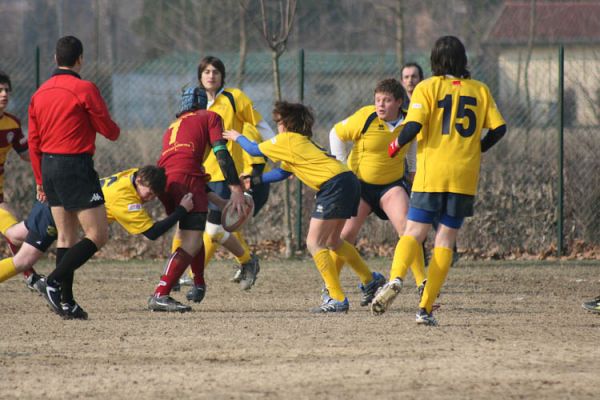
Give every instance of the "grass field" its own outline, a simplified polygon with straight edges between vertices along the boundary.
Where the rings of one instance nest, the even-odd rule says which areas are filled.
[[[127,262],[93,261],[77,273],[75,291],[77,299],[90,314],[89,321],[64,321],[50,312],[42,298],[28,291],[20,277],[1,284],[0,399],[130,399],[397,399],[600,399],[600,316],[583,311],[581,302],[600,294],[600,262],[531,264],[514,262],[476,263],[464,261],[451,270],[440,299],[441,308],[436,314],[441,326],[435,328],[416,326],[414,319],[417,295],[410,278],[389,313],[377,318],[359,306],[359,294],[354,276],[345,269],[342,279],[352,306],[348,315],[312,315],[306,311],[319,303],[320,279],[310,260],[262,262],[257,285],[247,293],[228,281],[231,272],[230,263],[216,262],[207,268],[208,292],[205,301],[186,314],[151,313],[144,308],[162,267],[160,261]],[[370,259],[371,267],[388,275],[389,259]],[[39,271],[47,274],[51,264],[41,264]],[[174,296],[182,301],[185,291]]]

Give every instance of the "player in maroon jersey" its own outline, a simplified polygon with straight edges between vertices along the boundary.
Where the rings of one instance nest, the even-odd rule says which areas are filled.
[[[162,151],[158,165],[166,169],[167,185],[165,193],[160,198],[167,212],[170,214],[185,194],[192,193],[194,208],[179,221],[178,234],[182,243],[169,257],[159,283],[148,302],[148,308],[153,311],[180,312],[190,311],[192,307],[181,303],[170,297],[170,290],[190,264],[195,277],[195,285],[201,285],[202,273],[196,269],[204,267],[203,236],[207,218],[208,204],[206,183],[211,179],[206,173],[202,164],[210,147],[218,160],[219,166],[232,193],[230,200],[239,213],[243,212],[245,206],[244,195],[233,160],[226,147],[226,140],[222,138],[223,124],[219,114],[206,110],[207,98],[205,91],[199,88],[192,88],[185,92],[181,111],[176,119],[164,133]]]

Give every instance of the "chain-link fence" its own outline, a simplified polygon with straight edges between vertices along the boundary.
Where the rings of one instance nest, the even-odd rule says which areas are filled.
[[[559,70],[558,43],[499,43],[489,40],[476,54],[469,53],[472,76],[488,84],[507,122],[509,134],[484,157],[475,217],[467,221],[459,239],[459,249],[465,253],[487,257],[500,257],[526,255],[549,255],[556,251],[559,192]],[[116,144],[99,138],[95,165],[102,176],[118,170],[155,162],[159,156],[161,135],[177,112],[180,89],[196,83],[196,65],[202,54],[195,52],[174,52],[148,61],[100,63],[85,63],[82,75],[98,85],[111,110],[112,115],[122,128],[122,136]],[[600,142],[598,138],[600,123],[600,39],[565,45],[564,92],[564,235],[568,250],[581,249],[581,243],[592,246],[600,244]],[[307,50],[305,54],[304,77],[304,102],[314,108],[317,118],[316,140],[327,146],[327,134],[332,126],[362,106],[372,102],[372,92],[377,80],[389,77],[399,77],[396,54],[392,52],[344,52]],[[209,51],[222,59],[227,67],[227,86],[241,87],[269,123],[274,94],[271,54],[267,52],[249,52],[246,57],[243,76],[239,75],[240,57],[238,52]],[[26,126],[27,105],[36,85],[36,59],[32,51],[31,57],[2,59],[0,68],[10,73],[14,89],[9,110],[22,118]],[[250,242],[282,240],[283,185],[274,185],[268,205],[247,228]],[[33,201],[33,182],[29,168],[11,156],[6,169],[6,199],[24,217]],[[398,237],[390,224],[372,217],[363,229],[360,242],[367,253],[390,254]],[[290,49],[280,57],[282,98],[292,100],[299,100],[299,50]],[[168,242],[165,238],[157,245],[136,239],[131,240],[119,229],[113,228],[113,234],[120,239],[119,253],[122,257],[163,255]],[[428,76],[428,55],[432,41],[405,51],[403,60],[420,62]],[[312,193],[305,187],[302,205],[292,195],[292,208],[302,208],[305,230],[312,206]],[[53,69],[51,52],[41,50],[39,75],[43,82]],[[161,209],[155,205],[152,212],[158,215]]]

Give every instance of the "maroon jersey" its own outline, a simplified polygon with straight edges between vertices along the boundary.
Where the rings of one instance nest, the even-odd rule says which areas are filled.
[[[212,111],[199,110],[183,115],[173,122],[166,131],[163,137],[163,143],[161,155],[158,162],[159,166],[165,168],[167,175],[175,173],[184,173],[188,175],[207,176],[202,164],[211,149],[210,144],[222,139],[223,125],[221,117]]]

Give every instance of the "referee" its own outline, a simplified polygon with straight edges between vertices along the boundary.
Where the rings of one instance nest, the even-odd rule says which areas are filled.
[[[50,78],[33,94],[29,108],[29,144],[32,167],[36,181],[37,199],[42,202],[48,201],[58,232],[55,269],[41,285],[45,290],[45,297],[52,310],[59,315],[64,315],[71,309],[78,306],[74,299],[72,291],[74,272],[105,244],[108,239],[108,225],[104,199],[92,158],[95,151],[96,131],[113,141],[119,137],[120,129],[112,119],[98,89],[93,83],[81,79],[79,74],[83,63],[83,47],[80,40],[70,35],[59,39],[56,45],[55,59],[57,67]],[[84,238],[78,241],[78,224],[83,228]]]

